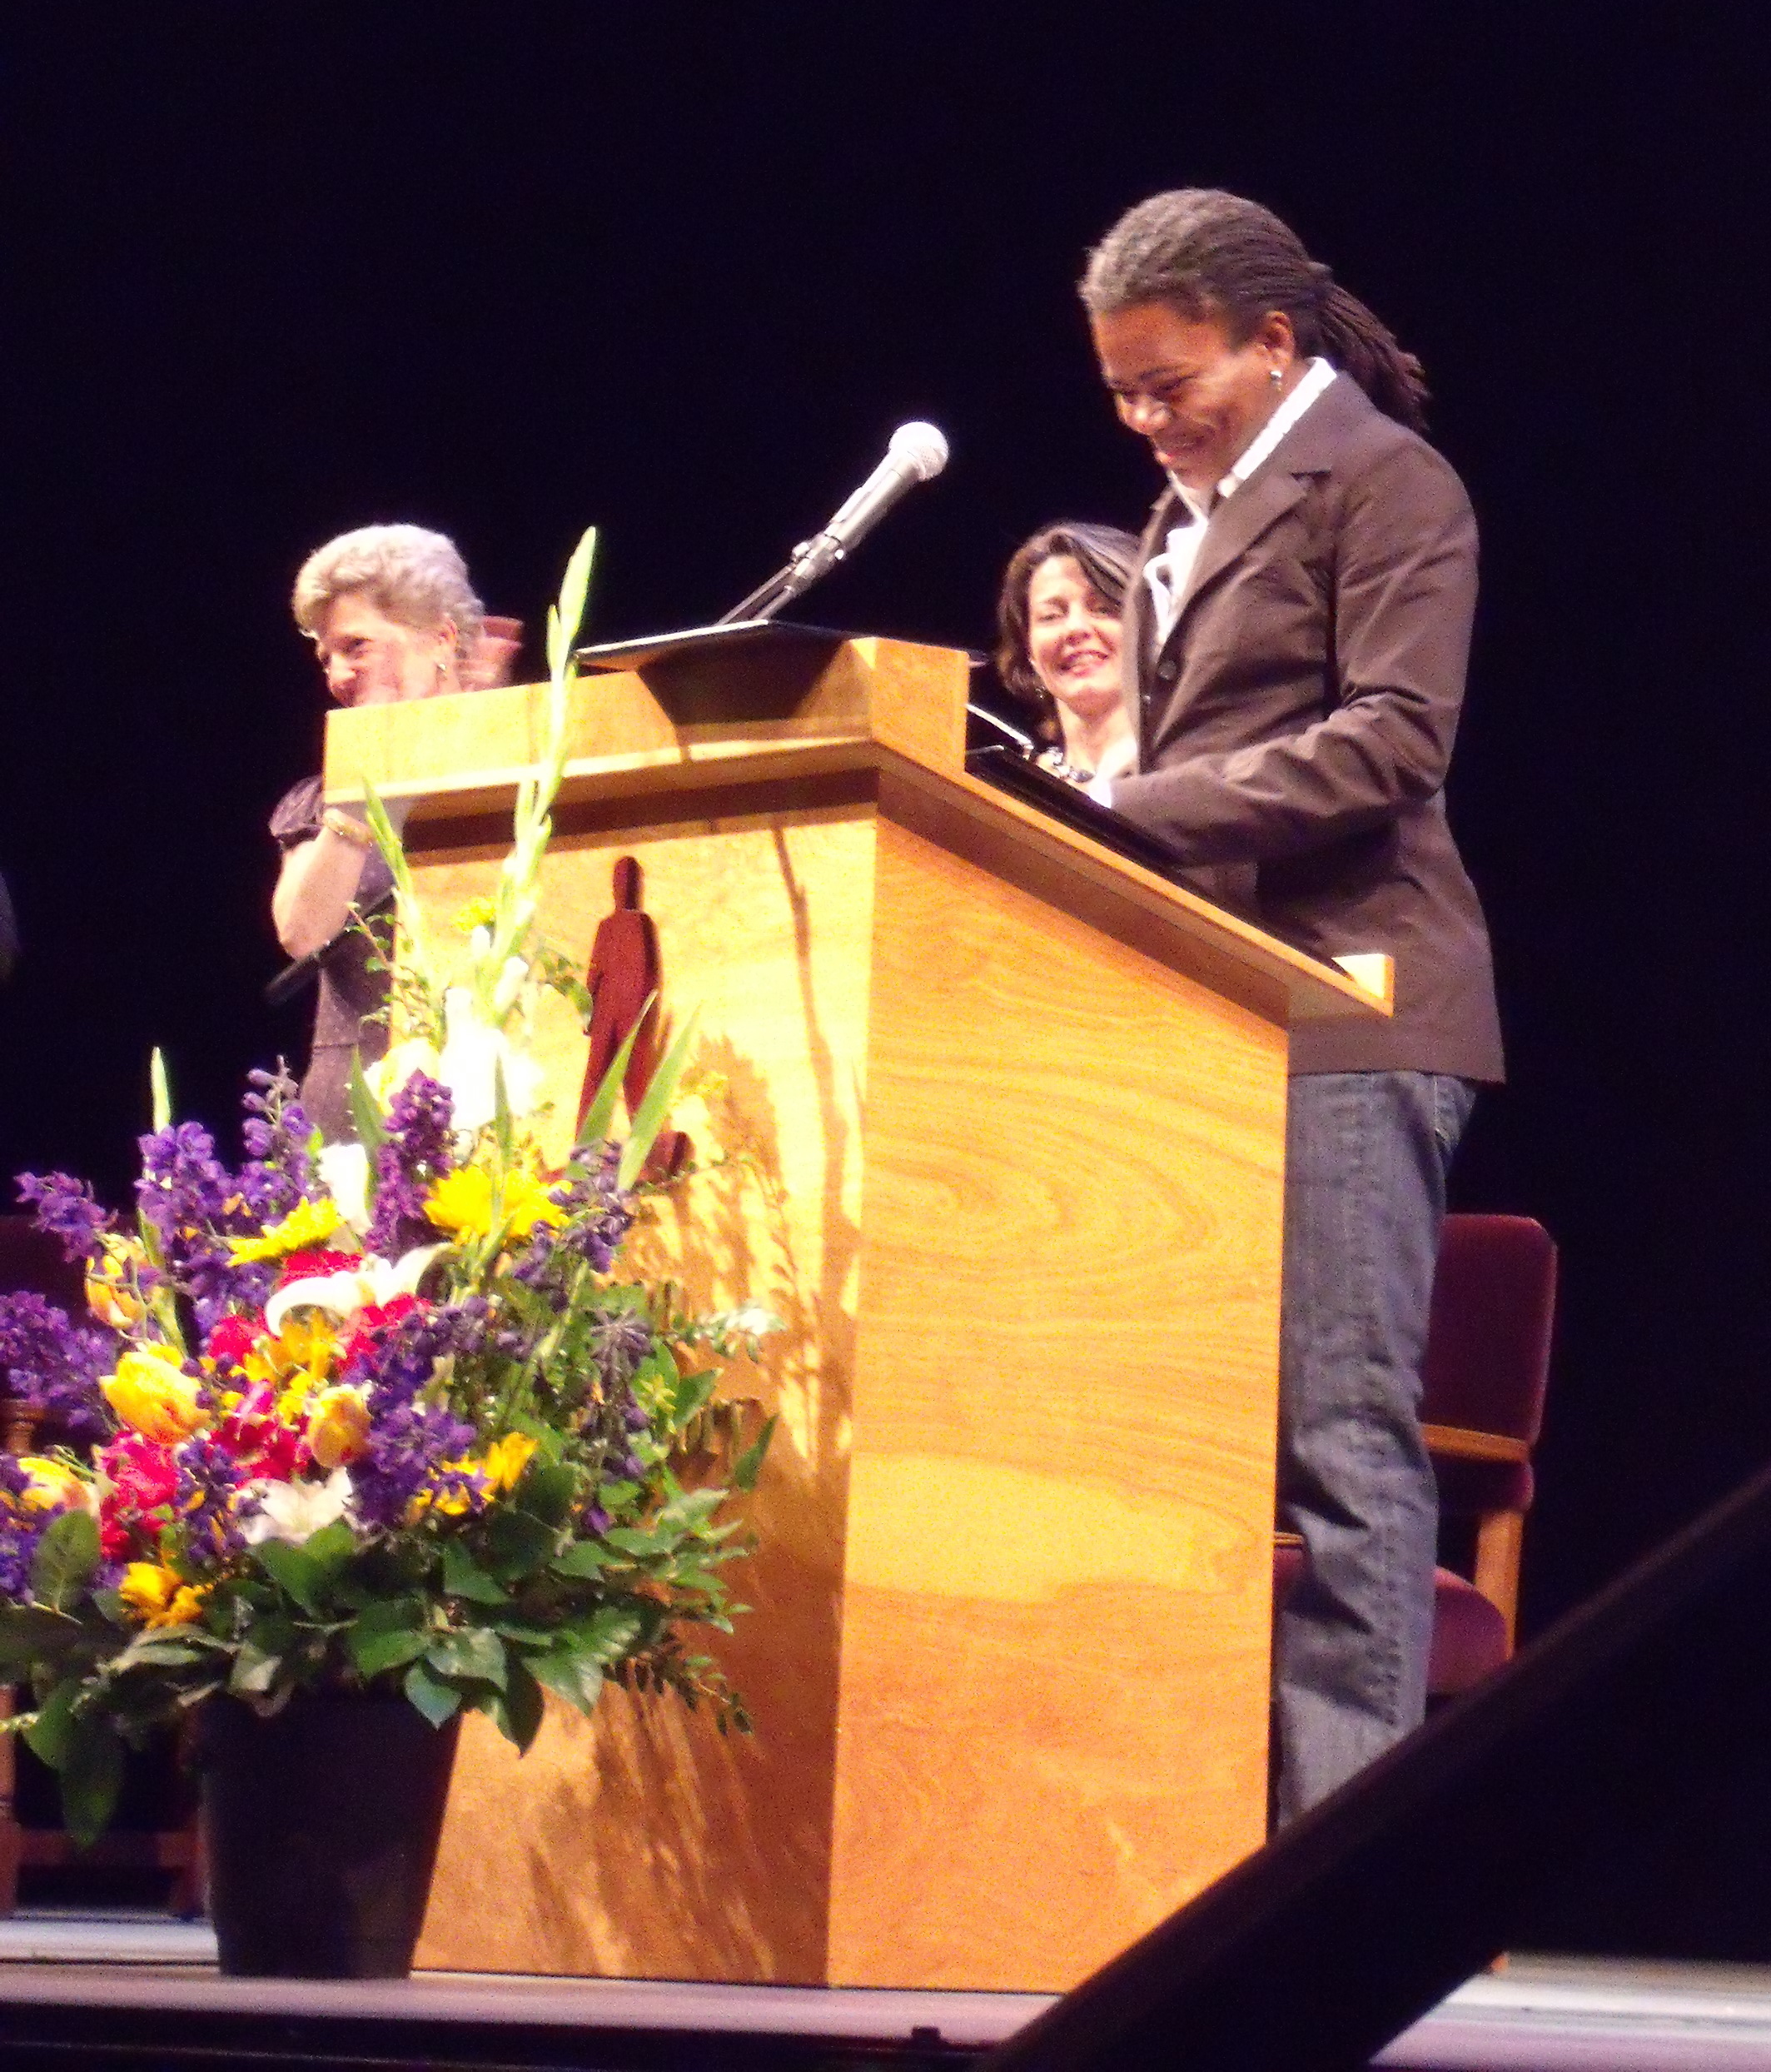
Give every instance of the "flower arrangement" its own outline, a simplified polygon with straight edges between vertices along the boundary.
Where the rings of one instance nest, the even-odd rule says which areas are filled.
[[[400,942],[391,974],[400,1042],[351,1089],[361,1143],[321,1147],[282,1071],[251,1076],[239,1167],[225,1167],[200,1124],[175,1123],[160,1062],[132,1226],[125,1228],[66,1174],[23,1178],[20,1193],[85,1270],[90,1320],[77,1322],[35,1294],[0,1297],[0,1370],[66,1441],[51,1452],[0,1457],[0,1680],[28,1681],[35,1702],[12,1724],[59,1776],[69,1829],[96,1836],[115,1803],[122,1750],[221,1692],[274,1712],[299,1691],[399,1691],[434,1725],[477,1709],[523,1749],[540,1728],[545,1691],[588,1713],[606,1677],[713,1705],[721,1726],[748,1726],[741,1701],[689,1637],[697,1626],[727,1629],[735,1606],[720,1570],[745,1545],[730,1500],[753,1484],[771,1432],[765,1424],[712,1486],[686,1474],[684,1434],[704,1430],[720,1362],[774,1323],[755,1309],[697,1317],[620,1270],[649,1152],[683,1078],[689,1030],[671,1047],[622,1141],[610,1129],[627,1052],[616,1058],[562,1168],[547,1167],[538,1148],[539,1076],[524,1043],[538,989],[584,990],[536,931],[538,874],[564,765],[565,698],[595,535],[585,534],[549,623],[551,736],[541,773],[522,788],[496,896],[465,916],[465,944],[451,959],[427,939],[400,842],[372,793],[369,815],[395,878]]]

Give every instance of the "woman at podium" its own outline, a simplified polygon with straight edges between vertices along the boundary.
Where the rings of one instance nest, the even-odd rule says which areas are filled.
[[[366,526],[334,539],[307,558],[296,579],[291,604],[297,626],[313,641],[330,695],[347,707],[446,695],[502,679],[515,650],[520,629],[506,620],[488,623],[459,550],[447,536],[409,524]],[[272,920],[283,949],[317,976],[318,996],[310,1063],[301,1091],[306,1113],[331,1142],[354,1138],[346,1088],[353,1050],[368,1063],[386,1050],[386,921],[392,883],[359,807],[322,806],[322,779],[316,775],[294,785],[275,808],[269,826],[283,856],[272,899]]]
[[[1138,695],[1138,773],[1097,784],[1096,795],[1168,844],[1182,863],[1250,867],[1253,920],[1315,955],[1387,950],[1395,961],[1394,1019],[1313,1021],[1293,1032],[1287,1128],[1280,1448],[1281,1519],[1304,1540],[1304,1575],[1276,1622],[1277,1808],[1286,1818],[1323,1796],[1420,1720],[1431,1625],[1437,1498],[1418,1422],[1419,1379],[1449,1164],[1479,1085],[1503,1068],[1486,926],[1447,824],[1443,788],[1461,703],[1476,585],[1476,530],[1467,496],[1454,471],[1420,435],[1425,391],[1418,361],[1264,207],[1221,192],[1186,189],[1152,197],[1123,217],[1091,255],[1081,288],[1102,376],[1124,424],[1147,441],[1165,481],[1129,582],[1123,629]]]
[[[1111,527],[1066,522],[1042,528],[1018,548],[1006,568],[997,601],[996,666],[1003,686],[1037,714],[1037,735],[1047,745],[1039,760],[1042,765],[1077,781],[1128,771],[1135,765],[1136,746],[1122,690],[1120,621],[1127,580],[1138,553],[1136,538]]]

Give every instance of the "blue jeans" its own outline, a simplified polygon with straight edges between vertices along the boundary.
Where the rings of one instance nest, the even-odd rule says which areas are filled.
[[[1290,1081],[1285,1205],[1279,1468],[1280,1521],[1304,1541],[1304,1570],[1276,1621],[1275,1678],[1278,1818],[1286,1820],[1326,1796],[1422,1720],[1431,1632],[1438,1497],[1420,1427],[1420,1375],[1449,1166],[1474,1102],[1475,1086],[1458,1078],[1409,1071],[1306,1074]]]

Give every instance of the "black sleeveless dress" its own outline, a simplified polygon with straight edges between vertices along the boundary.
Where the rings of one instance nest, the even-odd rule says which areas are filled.
[[[379,849],[371,849],[366,857],[351,924],[326,947],[319,959],[317,1004],[308,1068],[301,1087],[301,1103],[309,1119],[329,1142],[355,1142],[357,1134],[348,1104],[348,1082],[351,1055],[356,1051],[366,1066],[385,1056],[389,1043],[385,1014],[389,990],[386,961],[391,952],[392,879]],[[320,834],[324,781],[316,775],[295,784],[281,799],[271,816],[270,832],[284,853]]]

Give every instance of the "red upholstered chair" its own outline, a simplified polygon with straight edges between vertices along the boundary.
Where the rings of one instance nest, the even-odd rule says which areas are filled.
[[[1475,1534],[1472,1577],[1441,1566],[1436,1572],[1434,1634],[1429,1674],[1429,1696],[1440,1699],[1469,1689],[1510,1658],[1515,1644],[1524,1518],[1535,1495],[1531,1453],[1540,1434],[1555,1309],[1557,1251],[1547,1232],[1532,1218],[1455,1213],[1445,1218],[1437,1266],[1423,1377],[1423,1421],[1446,1523],[1472,1522]],[[1301,1571],[1302,1556],[1295,1541],[1282,1537],[1275,1554],[1275,1603],[1282,1600]]]
[[[173,1873],[168,1900],[169,1910],[185,1915],[198,1910],[201,1873],[195,1826],[191,1820],[170,1829],[112,1832],[87,1853],[77,1852],[71,1838],[59,1829],[23,1828],[15,1816],[16,1757],[13,1736],[0,1733],[0,1916],[11,1913],[16,1904],[20,1868],[89,1865],[100,1870],[163,1870]],[[0,1213],[0,1293],[31,1292],[44,1294],[79,1320],[86,1316],[82,1269],[65,1261],[58,1241],[37,1230],[28,1214]],[[36,1412],[12,1397],[4,1374],[0,1374],[0,1442],[9,1452],[27,1452],[39,1439]],[[11,1693],[0,1685],[0,1717],[9,1709]],[[53,1444],[55,1434],[45,1432],[40,1441]]]

